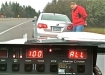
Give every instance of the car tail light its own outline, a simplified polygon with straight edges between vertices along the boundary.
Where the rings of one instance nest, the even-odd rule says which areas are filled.
[[[48,26],[47,25],[42,23],[38,23],[38,26],[36,27],[41,28],[48,28]]]
[[[67,26],[67,30],[72,30],[73,29],[73,25],[71,24]]]

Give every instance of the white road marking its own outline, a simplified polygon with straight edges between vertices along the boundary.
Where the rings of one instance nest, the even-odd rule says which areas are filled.
[[[14,28],[15,28],[21,25],[31,21],[31,20],[24,22],[12,27],[0,33],[0,35],[1,35],[13,29]]]

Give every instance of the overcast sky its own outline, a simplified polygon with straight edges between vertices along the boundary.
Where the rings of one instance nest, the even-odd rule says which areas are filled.
[[[1,8],[1,4],[7,2],[5,1],[9,2],[9,1],[13,2],[17,2],[21,5],[25,5],[28,6],[29,5],[37,11],[39,11],[37,10],[43,11],[43,9],[47,3],[53,1],[51,0],[0,0],[0,6]]]

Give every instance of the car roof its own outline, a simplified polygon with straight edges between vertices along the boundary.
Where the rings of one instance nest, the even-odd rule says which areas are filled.
[[[41,15],[44,14],[53,14],[58,15],[62,15],[67,16],[65,14],[53,13],[41,13]]]

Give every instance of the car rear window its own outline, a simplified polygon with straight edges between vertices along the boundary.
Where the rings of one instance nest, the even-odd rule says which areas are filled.
[[[48,20],[57,21],[61,21],[70,22],[69,18],[68,17],[64,15],[60,15],[50,14],[43,14],[41,18],[41,20]]]

